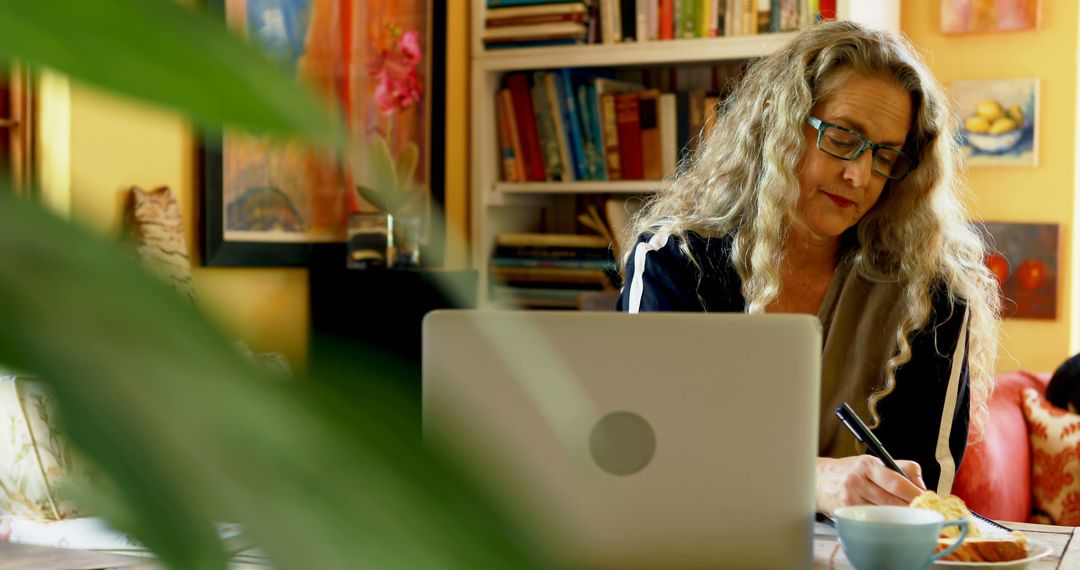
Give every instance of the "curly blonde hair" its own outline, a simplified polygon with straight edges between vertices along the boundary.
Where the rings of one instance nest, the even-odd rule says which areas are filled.
[[[733,237],[732,262],[741,279],[748,313],[762,313],[782,289],[780,270],[790,219],[800,192],[796,171],[807,145],[802,129],[812,107],[854,74],[887,78],[910,94],[915,117],[903,149],[919,158],[919,166],[902,181],[888,181],[877,203],[843,238],[854,271],[869,281],[899,283],[905,304],[895,336],[896,351],[887,362],[885,384],[867,401],[876,427],[880,422],[876,404],[895,389],[895,371],[913,357],[909,336],[929,322],[934,286],[945,285],[950,305],[959,300],[967,304],[970,316],[968,356],[973,434],[985,424],[997,349],[1000,302],[996,281],[984,264],[986,246],[979,231],[967,222],[968,214],[963,202],[962,161],[956,137],[958,119],[945,94],[911,44],[899,34],[868,29],[852,22],[829,22],[805,29],[779,50],[753,64],[720,111],[710,137],[702,142],[695,155],[682,162],[670,187],[654,196],[629,225],[626,244],[645,231],[666,231],[678,237],[681,251],[697,264],[687,245],[686,232]]]

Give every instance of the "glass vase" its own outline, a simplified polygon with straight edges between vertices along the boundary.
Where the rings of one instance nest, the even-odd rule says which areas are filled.
[[[354,213],[349,215],[347,222],[347,267],[351,269],[396,268],[416,268],[420,265],[421,218],[416,215],[393,215],[385,213]]]

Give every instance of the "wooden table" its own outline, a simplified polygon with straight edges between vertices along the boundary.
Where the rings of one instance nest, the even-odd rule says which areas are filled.
[[[101,553],[21,545],[0,542],[0,570],[76,570],[110,568],[123,568],[129,570],[160,570],[153,560]],[[1025,532],[1028,537],[1049,544],[1053,549],[1053,553],[1027,566],[1027,570],[1080,570],[1080,527],[1051,526],[1008,522],[1007,526]],[[814,570],[854,570],[838,543],[835,530],[819,522],[815,527],[814,552]],[[260,564],[248,564],[233,562],[230,566],[233,570],[250,569],[266,570],[267,566]]]
[[[105,569],[126,570],[166,570],[156,559],[140,556],[130,556],[101,552],[38,546],[0,542],[0,570],[101,570]],[[229,562],[229,570],[272,570],[266,561],[254,561],[249,557],[245,557],[243,562],[238,558]]]
[[[1045,525],[1005,522],[1011,528],[1024,532],[1029,538],[1049,544],[1054,549],[1051,554],[1026,566],[1027,570],[1052,570],[1080,569],[1080,527],[1055,526]],[[835,530],[819,522],[815,526],[814,553],[814,570],[854,570],[844,553],[838,542]]]

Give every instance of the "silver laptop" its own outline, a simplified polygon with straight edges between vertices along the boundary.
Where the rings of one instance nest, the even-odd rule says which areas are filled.
[[[432,311],[423,322],[423,399],[424,437],[451,446],[566,566],[594,568],[809,568],[812,563],[815,467],[818,430],[821,334],[817,318],[807,315],[749,315],[735,314],[470,311]]]

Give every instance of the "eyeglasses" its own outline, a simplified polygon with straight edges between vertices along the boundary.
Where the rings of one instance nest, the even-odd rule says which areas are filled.
[[[898,149],[872,142],[860,134],[844,127],[826,122],[809,115],[806,121],[818,131],[817,148],[830,156],[847,161],[856,160],[868,147],[872,152],[872,171],[891,180],[901,180],[917,167],[918,162],[916,158]]]

